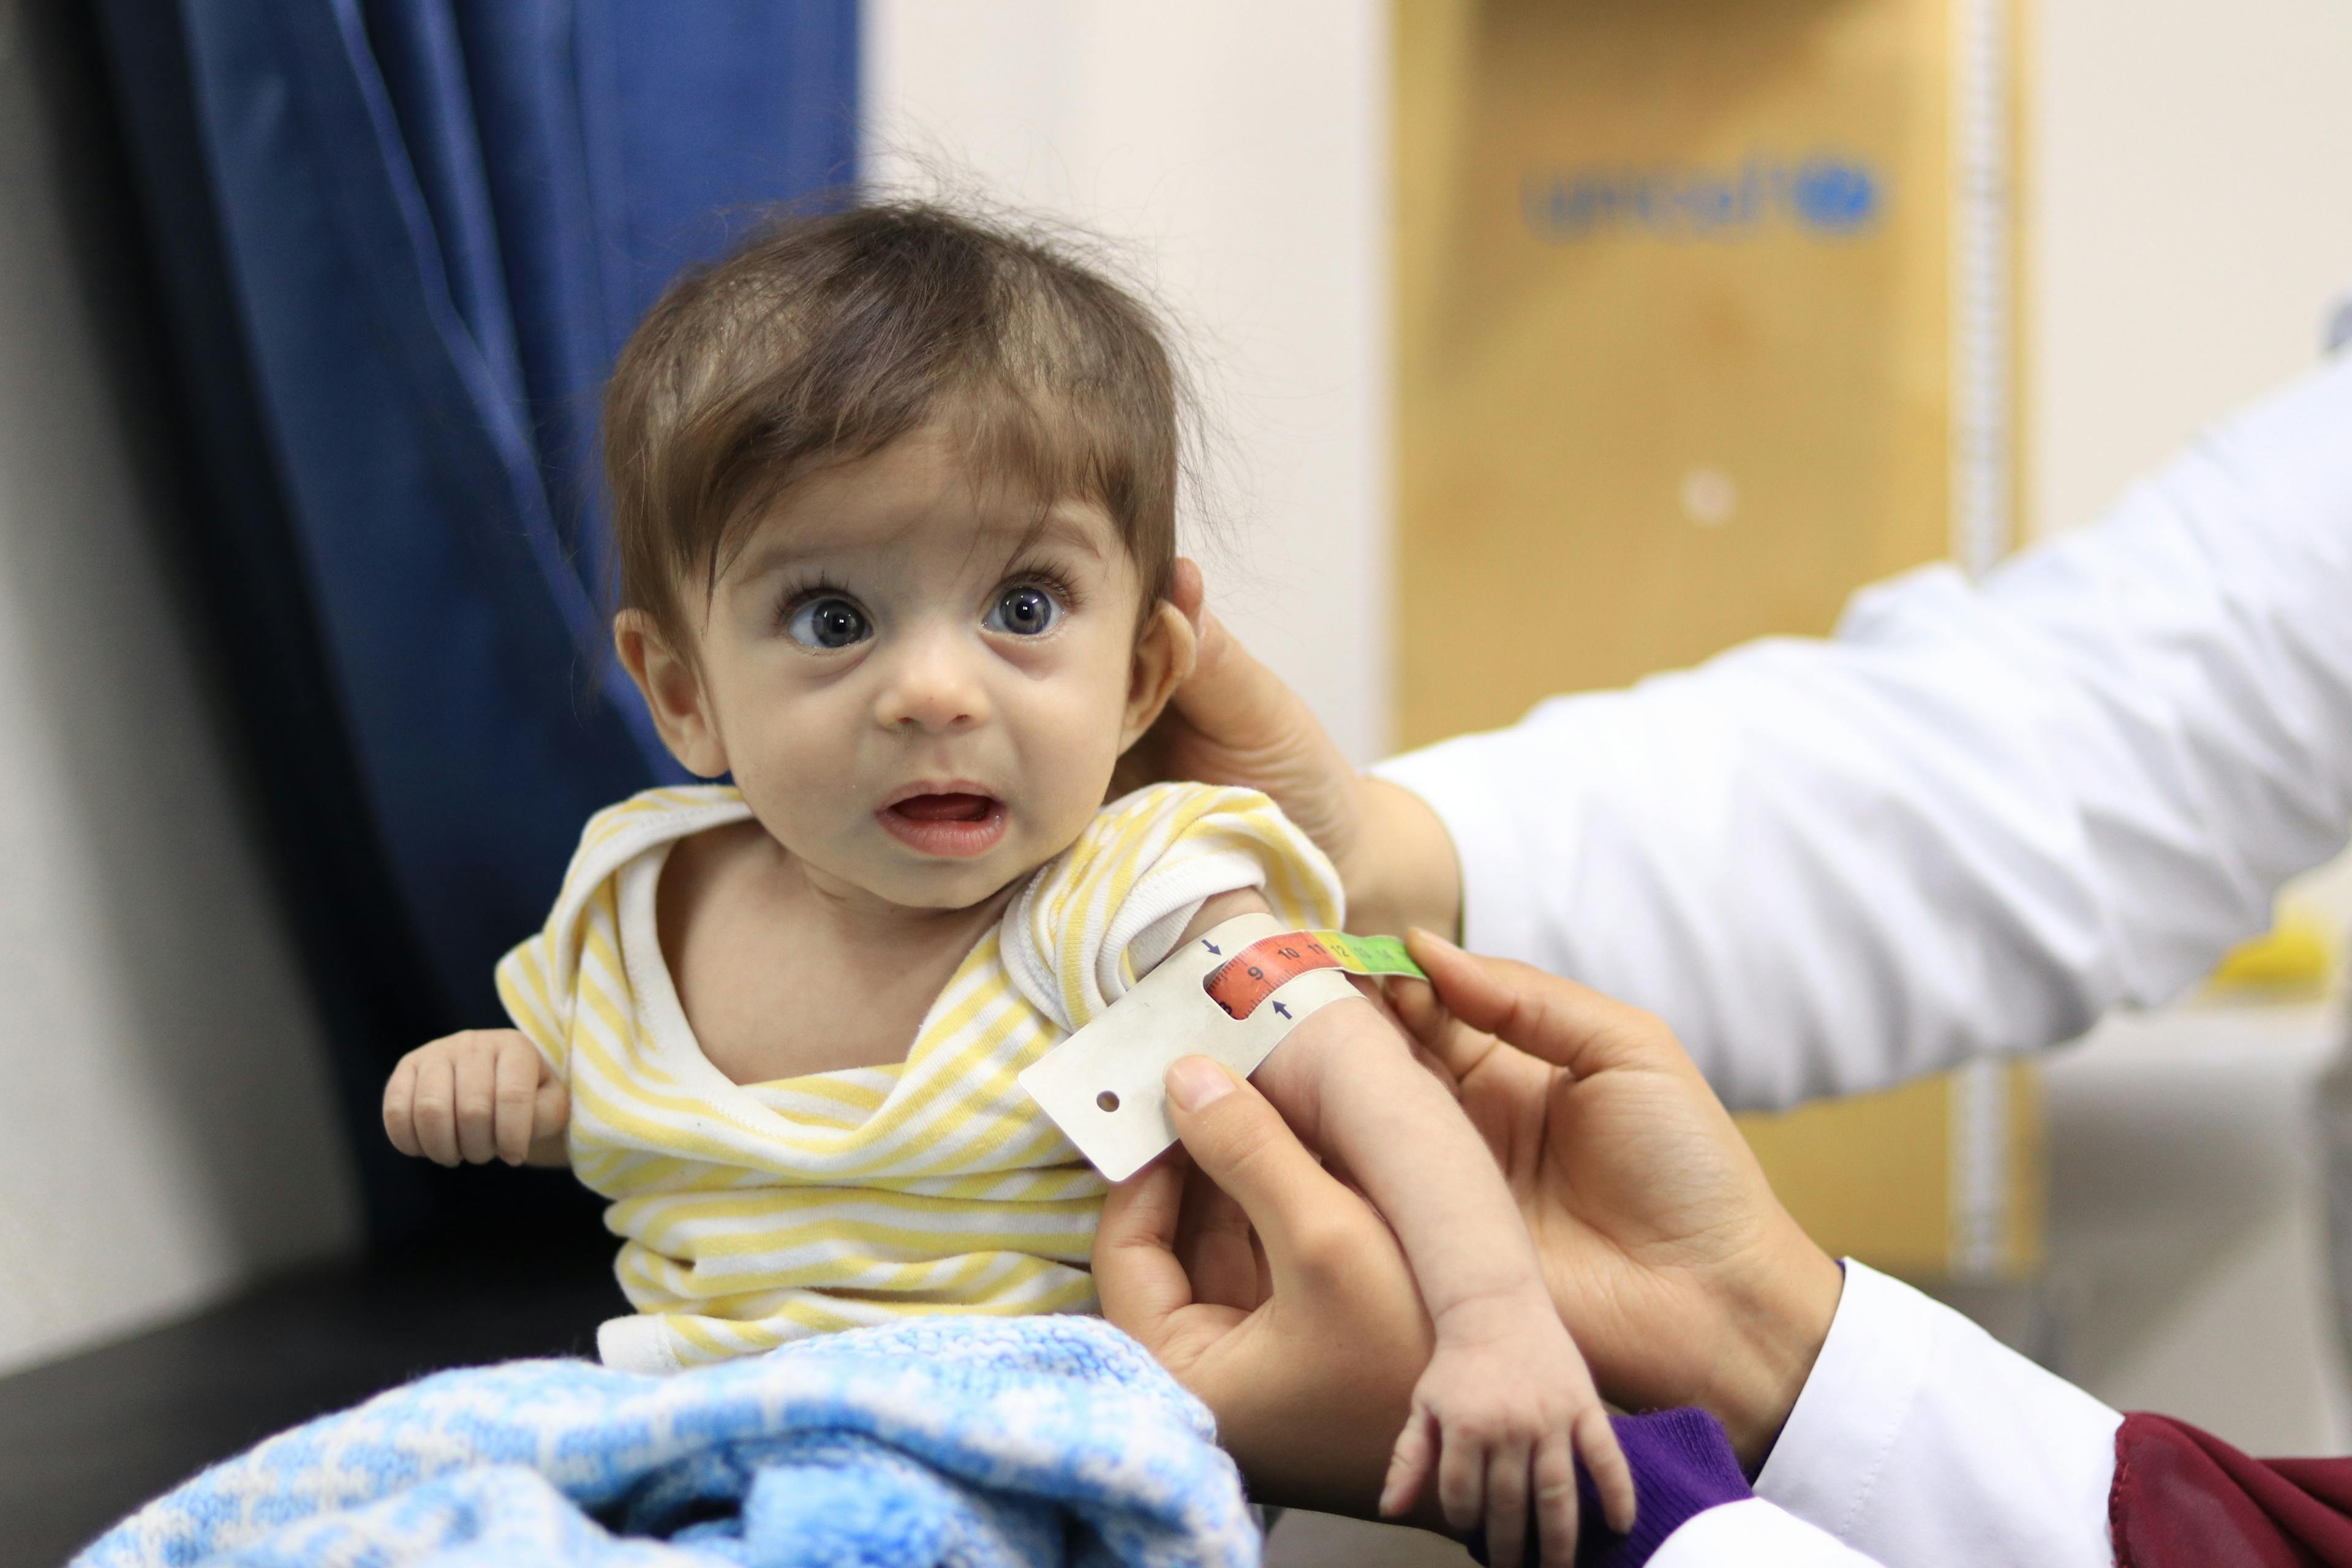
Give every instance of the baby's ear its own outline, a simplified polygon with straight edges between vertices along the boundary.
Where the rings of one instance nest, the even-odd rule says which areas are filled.
[[[725,751],[697,667],[671,646],[650,615],[641,609],[625,609],[614,616],[614,649],[644,699],[665,745],[683,767],[698,777],[719,777],[729,770]]]
[[[1193,670],[1199,647],[1192,622],[1173,602],[1161,600],[1153,606],[1136,639],[1120,742],[1122,753],[1142,737],[1159,717],[1171,697]]]

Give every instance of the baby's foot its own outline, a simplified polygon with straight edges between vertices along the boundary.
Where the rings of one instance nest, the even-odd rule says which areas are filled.
[[[1521,1563],[1531,1515],[1544,1568],[1572,1568],[1578,1531],[1577,1460],[1580,1458],[1594,1479],[1607,1523],[1621,1534],[1633,1524],[1635,1502],[1631,1473],[1584,1363],[1545,1297],[1531,1293],[1529,1299],[1461,1303],[1439,1320],[1437,1350],[1414,1389],[1412,1412],[1395,1447],[1380,1508],[1390,1516],[1409,1510],[1433,1472],[1442,1510],[1449,1526],[1461,1531],[1484,1524],[1489,1562],[1502,1568]]]

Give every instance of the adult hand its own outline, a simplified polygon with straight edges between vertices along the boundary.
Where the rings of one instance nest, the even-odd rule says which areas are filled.
[[[1402,1023],[1456,1082],[1464,1108],[1497,1155],[1535,1243],[1553,1300],[1609,1399],[1631,1409],[1701,1405],[1719,1417],[1749,1470],[1761,1464],[1810,1373],[1842,1295],[1843,1273],[1780,1205],[1745,1140],[1669,1029],[1658,1018],[1520,963],[1475,957],[1423,931],[1408,942],[1432,984],[1394,984],[1390,994]]]
[[[1182,1058],[1167,1074],[1170,1110],[1184,1145],[1110,1192],[1094,1244],[1093,1266],[1105,1317],[1140,1342],[1216,1415],[1221,1442],[1235,1456],[1259,1500],[1374,1518],[1391,1449],[1410,1411],[1412,1389],[1430,1355],[1433,1339],[1418,1289],[1396,1239],[1366,1201],[1323,1169],[1256,1089],[1205,1058]],[[1422,1521],[1437,1523],[1432,1498]]]
[[[1348,895],[1351,931],[1400,932],[1414,925],[1443,931],[1458,930],[1462,895],[1459,866],[1451,837],[1433,808],[1411,791],[1358,773],[1304,702],[1205,608],[1203,580],[1195,563],[1178,560],[1171,599],[1193,625],[1199,649],[1194,668],[1150,731],[1122,760],[1113,787],[1119,793],[1164,778],[1244,786],[1263,791],[1335,861]]]
[[[1537,1245],[1551,1296],[1608,1397],[1633,1409],[1698,1405],[1722,1420],[1746,1466],[1759,1467],[1801,1390],[1835,1313],[1843,1277],[1780,1205],[1736,1127],[1666,1027],[1654,1017],[1525,966],[1475,958],[1419,931],[1411,945],[1436,987],[1394,986],[1397,1012],[1457,1084],[1465,1109],[1495,1150]],[[1429,1344],[1417,1291],[1393,1239],[1362,1199],[1323,1170],[1259,1096],[1209,1064],[1188,1058],[1229,1087],[1212,1100],[1171,1078],[1171,1112],[1201,1172],[1229,1192],[1186,1192],[1181,1166],[1158,1165],[1111,1194],[1093,1258],[1107,1317],[1142,1342],[1215,1412],[1229,1443],[1268,1500],[1369,1515],[1386,1452]],[[1243,1226],[1265,1236],[1265,1269],[1253,1264]]]

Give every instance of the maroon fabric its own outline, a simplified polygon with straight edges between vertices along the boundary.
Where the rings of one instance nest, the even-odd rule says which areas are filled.
[[[2162,1415],[2128,1414],[2117,1433],[2116,1478],[2110,1495],[2110,1524],[2118,1568],[2352,1568],[2352,1458],[2256,1460],[2199,1429]]]

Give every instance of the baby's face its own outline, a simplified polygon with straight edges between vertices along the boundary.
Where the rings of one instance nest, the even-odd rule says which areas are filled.
[[[1069,846],[1101,804],[1116,760],[1152,720],[1191,654],[1186,629],[1171,610],[1158,610],[1137,637],[1141,581],[1108,516],[1089,503],[1039,504],[999,486],[975,487],[941,434],[923,431],[869,458],[814,475],[758,526],[721,577],[696,637],[697,668],[654,658],[641,679],[673,749],[692,772],[730,772],[759,820],[822,888],[906,906],[954,909],[977,903]]]

